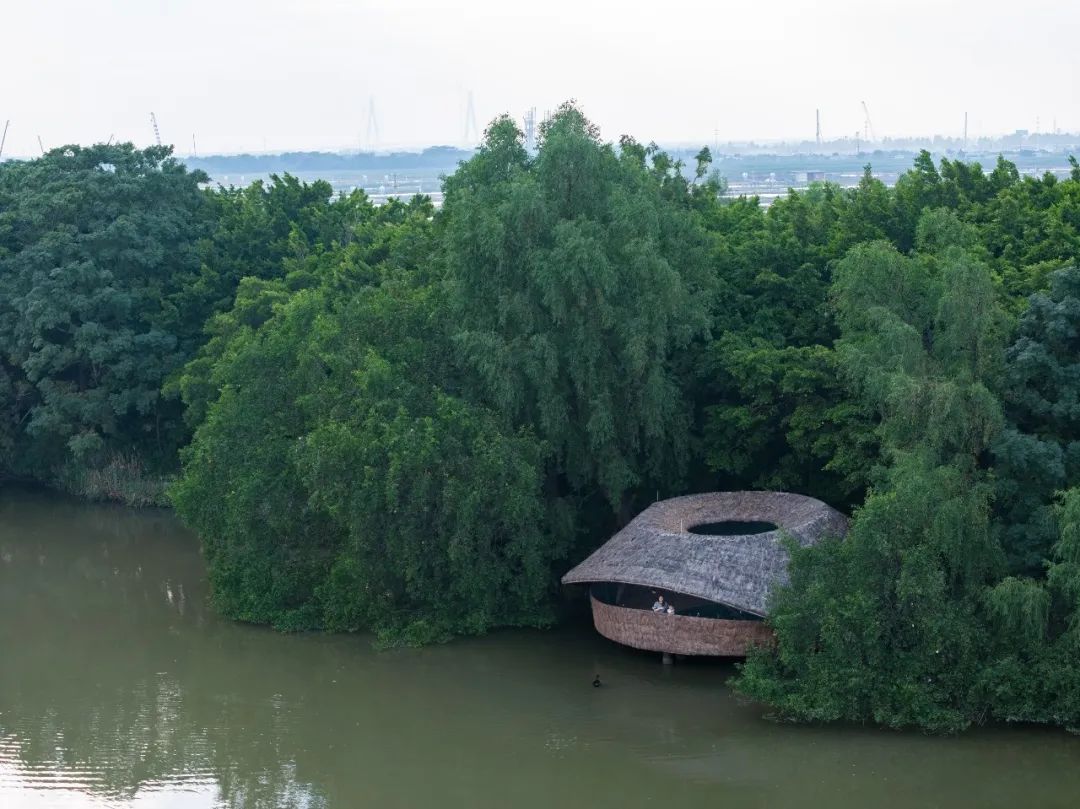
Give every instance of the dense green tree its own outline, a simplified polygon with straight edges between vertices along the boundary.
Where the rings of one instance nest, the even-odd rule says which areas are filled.
[[[715,398],[706,408],[703,441],[707,464],[719,477],[720,488],[751,488],[800,491],[838,505],[860,502],[877,457],[878,445],[872,411],[851,397],[835,350],[819,345],[777,348],[760,339],[747,344],[734,332],[710,344]]]
[[[867,171],[857,189],[846,192],[830,184],[816,184],[807,192],[794,193],[770,206],[767,213],[741,202],[714,207],[705,220],[715,239],[714,261],[722,289],[714,315],[716,339],[708,344],[693,364],[700,378],[697,385],[704,459],[717,476],[712,486],[782,488],[813,494],[841,506],[860,501],[878,450],[870,412],[852,397],[832,345],[837,330],[828,299],[834,263],[858,240],[884,237],[890,228],[890,191]]]
[[[166,392],[171,395],[181,394],[186,405],[184,419],[191,428],[200,424],[219,389],[211,378],[215,364],[219,362],[239,329],[257,327],[270,318],[276,305],[284,301],[291,291],[318,285],[326,277],[343,274],[356,282],[377,283],[381,277],[380,264],[387,262],[394,266],[419,267],[431,251],[431,220],[433,209],[429,198],[418,196],[408,203],[394,201],[377,208],[369,204],[360,193],[329,200],[320,193],[318,205],[342,206],[342,213],[322,217],[336,220],[342,228],[347,221],[351,228],[327,242],[310,240],[294,233],[293,241],[305,243],[304,249],[276,255],[276,268],[267,267],[259,274],[235,279],[229,307],[210,306],[207,311],[215,311],[202,326],[202,344],[197,356],[166,383]],[[244,239],[230,249],[239,250]],[[203,277],[214,272],[204,269]]]
[[[1056,492],[1080,484],[1080,270],[1071,268],[1052,273],[1048,292],[1032,295],[1026,312],[1020,320],[1016,338],[1006,351],[1003,393],[1009,425],[993,448],[998,481],[998,508],[1005,525],[1005,544],[1013,569],[1029,575],[1040,573],[1058,536],[1053,499]]]
[[[889,463],[856,514],[846,541],[828,540],[822,547],[793,554],[792,585],[778,593],[770,615],[779,639],[778,650],[760,652],[749,660],[740,678],[741,688],[797,719],[874,721],[893,726],[917,725],[938,731],[960,728],[979,715],[982,706],[972,688],[986,649],[986,627],[980,610],[982,595],[1002,569],[1002,555],[990,514],[991,490],[983,460],[1002,423],[1000,406],[992,392],[1000,361],[1003,319],[988,268],[956,245],[925,245],[935,252],[909,258],[878,242],[854,249],[838,266],[835,295],[843,336],[837,348],[860,396],[879,413],[881,441]],[[923,223],[919,230],[940,232],[942,223]]]
[[[717,234],[713,262],[723,284],[718,316],[721,327],[745,333],[747,337],[764,339],[777,346],[830,344],[836,333],[827,301],[832,265],[856,242],[846,237],[840,223],[845,203],[843,192],[834,185],[821,184],[774,202],[764,214],[754,200],[720,208],[706,220],[710,229]]]
[[[374,629],[390,640],[427,641],[508,624],[550,621],[551,563],[566,551],[554,528],[563,524],[539,496],[544,447],[525,431],[505,433],[493,414],[443,392],[438,383],[446,361],[446,324],[432,290],[391,271],[378,285],[368,285],[364,268],[355,279],[342,275],[321,286],[282,296],[281,285],[251,291],[249,309],[259,309],[258,297],[266,297],[273,313],[255,326],[239,325],[223,346],[210,378],[219,393],[185,453],[184,474],[172,493],[179,512],[202,535],[218,606],[232,617],[290,628]]]
[[[925,210],[942,206],[947,195],[943,191],[943,184],[941,176],[931,154],[923,149],[915,158],[913,168],[899,177],[893,192],[896,226],[893,237],[896,247],[902,252],[910,251],[915,245],[915,230],[919,219]]]
[[[1049,723],[1080,730],[1080,489],[1071,488],[1061,493],[1055,505],[1055,521],[1060,531],[1045,578],[1008,577],[987,593],[987,608],[992,617],[991,662],[980,676],[993,717],[1004,720]]]
[[[335,196],[329,183],[322,180],[304,183],[289,175],[272,175],[268,183],[258,180],[243,188],[220,188],[205,196],[213,229],[199,242],[199,267],[180,279],[177,290],[166,301],[173,331],[181,335],[189,356],[203,343],[203,326],[211,316],[229,309],[241,278],[250,277],[268,280],[282,277],[306,258],[329,250],[336,246],[370,239],[363,231],[364,223],[377,219],[374,207],[361,191]]]
[[[588,493],[598,489],[626,520],[635,488],[675,488],[688,461],[688,407],[681,381],[673,372],[673,355],[707,333],[713,282],[707,263],[706,240],[686,198],[690,191],[664,153],[625,141],[620,153],[600,141],[596,128],[573,105],[565,105],[542,126],[537,157],[526,155],[520,130],[506,117],[491,125],[478,154],[447,181],[442,223],[446,283],[458,329],[454,337],[464,362],[482,392],[482,400],[515,428],[531,425],[553,451],[548,484],[553,491]],[[681,200],[669,202],[669,188],[681,189]]]
[[[172,159],[168,148],[155,147],[140,151],[128,144],[56,148],[38,160],[0,164],[0,403],[7,413],[8,437],[18,448],[0,459],[7,472],[49,479],[60,464],[87,464],[106,450],[133,450],[160,463],[173,455],[179,439],[179,410],[160,396],[162,381],[187,357],[164,303],[198,267],[198,243],[209,223],[206,200],[198,185],[207,178]],[[13,436],[9,427],[12,416],[19,427]]]

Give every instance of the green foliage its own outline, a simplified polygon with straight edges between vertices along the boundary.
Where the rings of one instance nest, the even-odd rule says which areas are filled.
[[[553,450],[550,474],[555,489],[584,495],[598,489],[625,519],[633,490],[676,487],[688,460],[689,407],[683,382],[672,369],[675,354],[707,333],[713,282],[708,266],[706,238],[690,208],[691,190],[664,153],[625,140],[620,152],[600,141],[595,127],[573,105],[565,105],[542,126],[539,153],[531,160],[522,146],[522,135],[507,117],[489,127],[479,153],[447,181],[441,227],[446,286],[458,330],[453,339],[483,401],[515,429],[530,426]]]
[[[777,592],[771,614],[779,645],[750,657],[737,682],[744,691],[771,704],[783,715],[804,720],[851,720],[950,731],[989,717],[1077,725],[1080,681],[1076,663],[1077,575],[1071,557],[1073,524],[1080,524],[1080,497],[1072,491],[1054,508],[1054,491],[1074,484],[1070,411],[1077,304],[1075,271],[1049,272],[1075,254],[1076,186],[1047,178],[1021,181],[1014,167],[1002,161],[988,177],[976,166],[943,161],[940,172],[924,154],[891,194],[865,179],[851,197],[861,211],[845,210],[845,228],[888,239],[856,246],[834,267],[832,290],[841,337],[834,346],[854,398],[876,414],[884,464],[870,474],[873,484],[845,540],[793,551],[790,586]],[[1025,310],[1014,343],[1003,351],[1012,314]],[[1050,279],[1051,291],[1023,300]],[[1005,551],[1019,576],[1006,576]]]
[[[911,455],[896,465],[857,513],[846,541],[830,541],[812,550],[797,550],[792,557],[790,587],[779,592],[771,608],[771,621],[779,639],[777,652],[760,652],[748,659],[738,683],[742,690],[769,703],[783,715],[805,721],[871,721],[893,727],[916,725],[936,731],[953,731],[966,725],[979,708],[970,687],[979,671],[980,651],[985,645],[985,631],[977,618],[977,604],[968,592],[986,578],[975,552],[988,544],[987,487],[972,488],[971,482],[953,468],[932,465],[925,457]],[[972,553],[960,550],[970,543]]]
[[[850,397],[836,350],[819,345],[777,348],[760,339],[747,344],[735,333],[722,336],[709,346],[713,386],[718,391],[716,404],[707,405],[703,438],[708,466],[721,475],[721,485],[735,487],[748,484],[757,489],[797,490],[839,505],[860,500],[879,452],[872,411]]]
[[[689,164],[626,136],[611,144],[571,102],[544,123],[535,156],[507,116],[493,121],[477,154],[446,179],[441,211],[424,198],[375,206],[361,192],[335,196],[329,184],[276,176],[244,188],[212,189],[161,150],[127,146],[66,147],[33,161],[0,163],[0,476],[26,476],[90,496],[151,503],[182,459],[171,501],[202,539],[217,606],[225,615],[286,629],[373,630],[384,643],[421,643],[506,625],[541,625],[554,620],[558,575],[656,496],[711,489],[782,488],[815,495],[855,513],[848,538],[793,552],[790,586],[776,591],[771,617],[779,644],[750,658],[738,684],[788,717],[954,730],[988,718],[1080,725],[1080,391],[1080,168],[1065,179],[1024,177],[1004,158],[992,168],[920,154],[892,189],[866,171],[853,189],[820,182],[762,208],[756,199],[730,198],[706,147]]]
[[[1036,580],[1008,577],[990,590],[987,597],[995,631],[990,646],[992,657],[980,679],[995,718],[1007,720],[1058,724],[1080,731],[1080,489],[1070,488],[1060,494],[1055,505],[1055,516],[1060,532],[1045,579]]]
[[[433,287],[420,284],[412,273],[388,267],[379,271],[338,258],[320,286],[289,293],[282,282],[244,281],[235,310],[218,318],[215,336],[178,383],[191,403],[206,414],[184,456],[184,473],[171,492],[178,511],[203,537],[218,607],[231,617],[289,628],[374,629],[388,642],[425,642],[500,625],[541,624],[551,621],[552,563],[565,553],[565,521],[539,496],[545,448],[526,431],[504,432],[494,414],[446,392],[449,320]]]
[[[990,514],[991,487],[981,459],[1001,428],[1000,406],[991,391],[1001,351],[1002,319],[988,268],[953,242],[937,242],[932,253],[907,258],[881,242],[852,250],[837,268],[834,291],[842,336],[837,349],[856,391],[878,413],[881,444],[890,462],[856,514],[847,539],[793,555],[791,587],[781,590],[770,610],[779,648],[750,658],[738,683],[748,693],[771,703],[782,713],[799,719],[873,721],[895,727],[914,725],[937,731],[957,730],[979,716],[983,709],[973,687],[987,644],[981,597],[1002,568],[1002,555]],[[951,231],[924,221],[919,230]]]
[[[95,466],[110,451],[134,451],[160,465],[175,455],[180,412],[160,395],[162,381],[187,358],[178,334],[170,325],[166,299],[178,292],[183,280],[198,267],[197,244],[208,222],[206,199],[197,186],[206,177],[188,171],[161,146],[140,151],[128,145],[57,148],[36,161],[0,163],[0,405],[6,410],[2,434],[15,450],[0,460],[6,473],[49,479],[56,467],[66,464]]]
[[[1014,571],[1031,576],[1041,571],[1058,534],[1052,503],[1055,492],[1080,484],[1080,270],[1071,267],[1051,274],[1049,292],[1033,295],[1019,324],[1016,337],[1006,351],[1003,399],[1011,425],[993,447],[998,478],[998,510],[1005,524],[1005,544]]]
[[[208,318],[229,308],[242,278],[275,279],[300,270],[309,257],[353,242],[370,243],[373,237],[363,226],[377,218],[369,200],[359,190],[335,200],[330,183],[321,180],[306,184],[289,175],[272,175],[269,183],[257,181],[244,188],[223,188],[205,196],[214,228],[199,242],[199,269],[184,277],[178,291],[167,301],[174,328],[193,352],[203,343],[202,330]]]

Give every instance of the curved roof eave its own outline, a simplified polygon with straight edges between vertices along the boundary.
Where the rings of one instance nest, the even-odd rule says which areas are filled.
[[[809,545],[828,535],[842,536],[846,532],[847,518],[824,503],[804,496],[777,492],[726,492],[682,497],[654,503],[562,579],[564,584],[615,582],[663,589],[701,598],[764,617],[770,590],[774,584],[786,582],[788,554],[780,539],[787,534],[801,545]],[[685,529],[704,521],[768,521],[780,526],[779,530],[759,534],[721,537],[693,534]]]
[[[652,581],[630,580],[630,577],[614,579],[594,580],[588,579],[576,580],[568,580],[565,575],[562,580],[562,584],[590,584],[605,583],[624,584],[658,589],[704,599],[742,612],[764,618],[767,614],[764,607],[752,607],[748,605],[733,603],[719,599],[707,593],[699,592],[691,592],[674,587]]]

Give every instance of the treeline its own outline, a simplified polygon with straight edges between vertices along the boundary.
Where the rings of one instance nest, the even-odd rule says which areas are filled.
[[[282,177],[240,189],[199,190],[203,180],[161,150],[117,146],[71,147],[0,169],[0,455],[3,474],[134,501],[153,500],[153,480],[174,479],[168,493],[179,514],[202,538],[217,608],[233,618],[293,629],[370,630],[387,642],[427,642],[504,625],[545,625],[555,619],[559,576],[654,498],[710,489],[775,488],[808,493],[854,513],[850,537],[794,554],[791,586],[777,595],[771,616],[780,644],[749,659],[737,685],[793,719],[868,721],[949,731],[992,718],[1080,724],[1080,348],[1080,166],[1069,179],[1024,178],[1004,159],[992,169],[921,155],[891,190],[866,173],[856,189],[819,184],[762,209],[754,199],[727,199],[705,148],[687,170],[652,144],[606,143],[579,110],[568,104],[543,125],[538,154],[530,155],[510,118],[495,120],[478,152],[446,180],[444,206],[436,212],[425,197],[375,207],[360,193],[334,197],[328,185]]]

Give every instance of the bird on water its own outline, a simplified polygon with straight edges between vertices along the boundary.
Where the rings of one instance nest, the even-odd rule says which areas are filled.
[[[599,688],[602,684],[598,674],[594,678],[592,684],[594,688]]]

